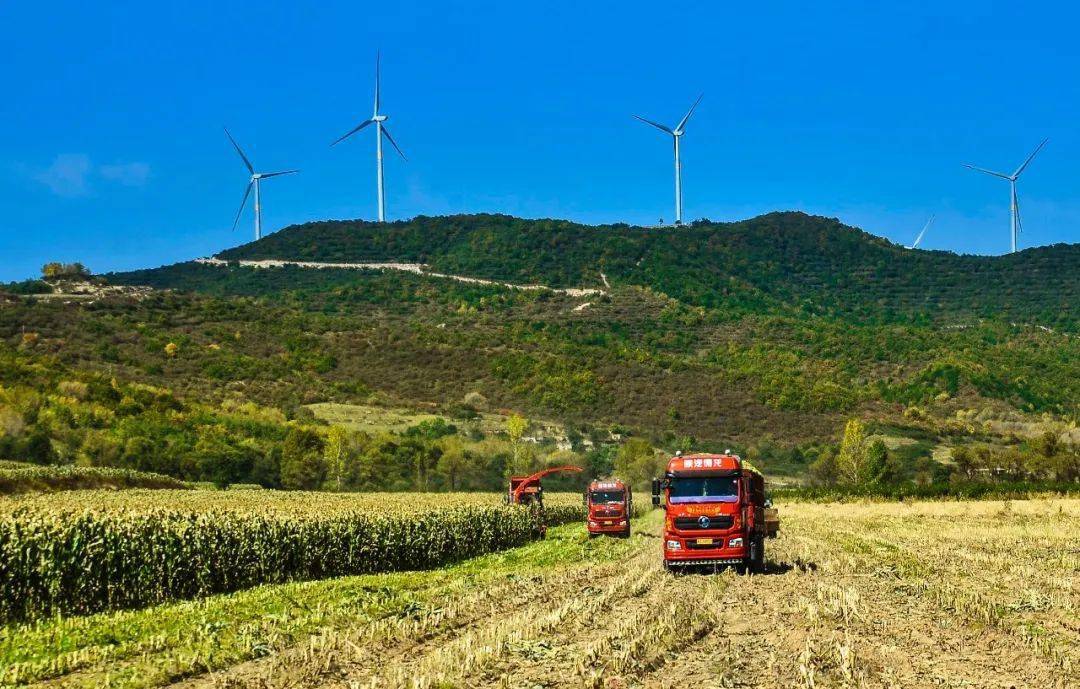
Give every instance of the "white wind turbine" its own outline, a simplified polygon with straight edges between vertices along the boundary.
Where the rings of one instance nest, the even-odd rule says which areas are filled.
[[[254,208],[255,237],[256,241],[262,237],[261,209],[261,196],[260,183],[263,179],[300,172],[297,170],[290,170],[266,173],[257,173],[252,164],[226,128],[225,133],[239,155],[250,174],[250,178],[243,197],[241,205],[236,215],[232,229],[235,229],[253,187],[255,191]]]
[[[1010,184],[1011,200],[1011,252],[1015,253],[1017,249],[1018,232],[1022,230],[1016,188],[1016,184],[1020,175],[1036,155],[1049,140],[1045,138],[1031,154],[1011,175],[977,167],[969,164],[964,164],[965,167],[993,176],[1008,180]]]
[[[701,94],[686,114],[673,129],[663,125],[635,115],[633,117],[662,131],[672,136],[674,144],[675,178],[675,225],[682,225],[682,211],[683,207],[681,174],[680,139],[685,132],[684,128],[704,94]]]
[[[371,124],[375,124],[377,145],[376,151],[377,167],[378,222],[385,222],[385,208],[382,137],[385,137],[404,160],[407,160],[405,156],[392,137],[384,123],[389,117],[380,113],[380,56],[377,52],[375,90],[373,116],[369,119],[364,121],[331,144],[332,147]]]
[[[935,216],[932,214],[918,235],[913,244],[908,247],[908,249],[913,250],[917,248],[921,242],[925,234],[933,222]]]

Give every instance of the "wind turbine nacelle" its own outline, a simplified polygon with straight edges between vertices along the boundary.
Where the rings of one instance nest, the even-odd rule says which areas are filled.
[[[377,122],[383,122],[388,121],[389,117],[385,115],[375,115],[372,119],[372,121]]]

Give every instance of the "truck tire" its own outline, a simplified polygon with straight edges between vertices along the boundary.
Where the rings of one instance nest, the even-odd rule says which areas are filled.
[[[626,529],[626,530],[620,534],[621,539],[622,538],[627,538],[627,539],[631,537],[631,529],[628,525]]]
[[[765,573],[764,539],[761,537],[756,537],[750,540],[750,552],[747,561],[747,569],[749,573],[756,574]]]

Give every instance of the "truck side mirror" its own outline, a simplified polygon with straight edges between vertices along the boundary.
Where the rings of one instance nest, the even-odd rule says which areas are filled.
[[[652,481],[652,502],[653,506],[658,507],[660,506],[660,492],[661,494],[660,480],[655,478]]]

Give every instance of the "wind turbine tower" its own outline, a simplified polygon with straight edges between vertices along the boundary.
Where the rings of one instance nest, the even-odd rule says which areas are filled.
[[[260,186],[261,180],[278,176],[292,174],[300,170],[290,170],[266,173],[257,173],[248,158],[226,128],[224,132],[242,160],[250,175],[249,181],[244,194],[241,205],[236,215],[232,228],[234,231],[253,187],[255,192],[254,205],[255,240],[262,238],[261,205],[261,190]]]
[[[963,165],[968,168],[993,176],[1001,178],[1009,181],[1011,198],[1010,207],[1011,229],[1011,252],[1015,253],[1017,249],[1018,234],[1022,229],[1016,187],[1018,178],[1032,160],[1045,145],[1049,139],[1044,139],[1029,156],[1011,175],[982,168],[967,164]]]
[[[680,141],[685,132],[685,126],[704,94],[701,94],[686,114],[673,129],[666,126],[635,115],[633,117],[672,136],[674,147],[675,185],[675,225],[682,225],[683,206],[681,172]]]
[[[380,56],[377,52],[374,105],[372,117],[364,121],[332,143],[330,146],[334,146],[371,124],[375,124],[376,130],[377,193],[378,213],[378,222],[385,222],[384,168],[383,161],[383,136],[390,143],[403,159],[407,160],[405,156],[394,140],[385,124],[390,117],[380,113]]]

